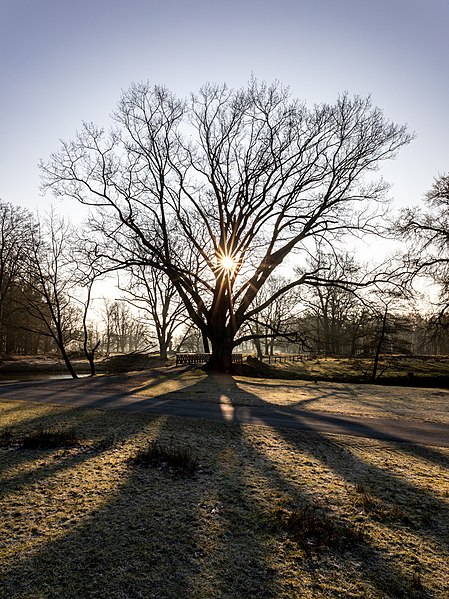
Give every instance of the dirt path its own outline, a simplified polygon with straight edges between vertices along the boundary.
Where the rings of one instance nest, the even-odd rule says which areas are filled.
[[[199,391],[193,386],[158,394],[150,397],[130,392],[129,377],[125,380],[122,376],[73,381],[53,381],[6,384],[0,385],[0,399],[32,401],[100,409],[112,409],[136,412],[141,411],[152,414],[196,418],[242,424],[263,425],[275,428],[292,428],[296,430],[354,436],[400,442],[449,447],[449,423],[405,418],[366,417],[304,408],[302,403],[283,405],[262,401],[247,391],[231,377],[217,379],[215,391],[209,384],[210,402],[203,395],[199,401],[195,395]],[[329,395],[341,393],[341,385],[327,385],[325,392]],[[352,395],[357,396],[359,387],[353,386]],[[225,386],[226,395],[220,393]],[[233,403],[233,392],[237,399]],[[268,384],[265,393],[269,392]]]

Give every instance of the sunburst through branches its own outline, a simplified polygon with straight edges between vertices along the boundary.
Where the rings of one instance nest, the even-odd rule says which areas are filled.
[[[228,254],[221,253],[217,255],[217,270],[222,273],[230,275],[233,274],[237,267],[237,260]]]

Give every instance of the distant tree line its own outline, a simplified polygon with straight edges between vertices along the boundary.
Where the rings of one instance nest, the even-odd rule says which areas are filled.
[[[173,285],[157,269],[134,267],[121,273],[118,287],[121,299],[97,301],[96,314],[86,318],[92,303],[92,284],[105,273],[94,250],[83,241],[84,255],[79,255],[80,239],[72,228],[68,229],[63,220],[52,213],[41,222],[27,210],[0,201],[0,351],[3,356],[18,354],[30,355],[60,353],[71,372],[70,357],[81,354],[93,360],[94,350],[103,354],[149,351],[158,352],[163,360],[176,351],[204,352],[202,333],[189,318]],[[365,277],[362,268],[350,255],[326,255],[318,250],[314,257],[330,284],[293,289],[268,303],[257,317],[248,322],[246,332],[248,339],[240,348],[259,357],[280,353],[301,353],[328,356],[372,357],[377,348],[381,353],[449,354],[445,305],[429,315],[419,313],[413,306],[411,297],[396,297],[389,292],[363,293],[336,282]],[[262,303],[286,285],[286,278],[273,276],[257,300]],[[441,303],[446,298],[444,285],[441,289]]]

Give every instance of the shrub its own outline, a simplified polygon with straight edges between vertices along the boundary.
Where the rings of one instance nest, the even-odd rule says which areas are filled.
[[[0,447],[7,447],[13,444],[13,439],[14,437],[13,432],[11,428],[5,428],[1,430],[0,431]]]
[[[166,446],[156,442],[151,442],[148,447],[139,450],[137,454],[131,461],[136,465],[146,467],[153,467],[166,468],[181,474],[192,475],[197,472],[199,465],[198,460],[194,457],[189,449],[180,447]]]
[[[45,429],[41,428],[30,433],[25,436],[22,442],[22,447],[25,449],[52,449],[64,447],[72,447],[78,444],[79,440],[76,434],[73,430],[67,430],[55,428],[53,429]]]
[[[356,501],[357,506],[361,507],[373,517],[382,522],[395,522],[399,521],[405,524],[410,524],[410,518],[400,507],[394,504],[389,504],[372,494],[364,485],[358,483],[355,487],[355,489],[358,494]]]
[[[360,529],[352,525],[339,521],[332,516],[312,507],[306,507],[297,509],[289,510],[282,508],[275,509],[272,514],[275,523],[294,540],[306,550],[313,548],[343,547],[363,540],[363,535]]]

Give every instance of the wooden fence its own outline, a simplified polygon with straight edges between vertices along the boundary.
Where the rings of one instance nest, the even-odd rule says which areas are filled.
[[[309,353],[304,353],[302,354],[276,355],[267,355],[268,363],[279,363],[294,362],[298,362],[310,359],[315,359],[317,355]]]

